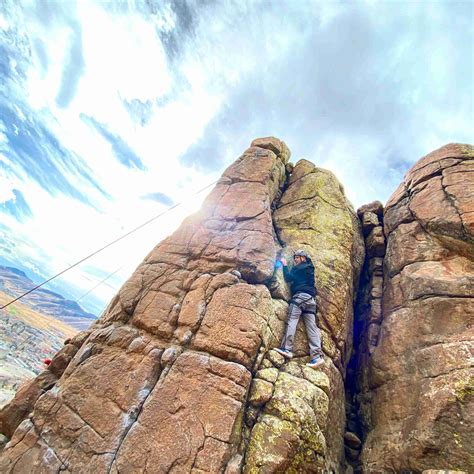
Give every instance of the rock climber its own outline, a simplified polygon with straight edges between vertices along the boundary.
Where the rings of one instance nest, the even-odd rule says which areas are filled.
[[[311,360],[306,365],[313,368],[318,367],[324,363],[323,353],[321,349],[321,335],[316,323],[316,303],[315,301],[316,291],[314,283],[314,266],[308,253],[303,250],[297,250],[294,254],[294,264],[291,270],[288,269],[287,262],[283,257],[279,259],[283,267],[283,272],[285,280],[290,283],[292,296],[290,302],[286,325],[285,333],[280,347],[274,349],[286,358],[291,359],[293,356],[293,349],[294,339],[298,322],[302,315],[305,325],[309,344]]]

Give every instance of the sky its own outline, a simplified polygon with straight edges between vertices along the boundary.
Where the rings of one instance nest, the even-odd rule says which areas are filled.
[[[354,207],[377,199],[386,202],[412,164],[429,152],[450,142],[473,143],[474,119],[474,4],[470,1],[257,1],[154,1],[33,1],[1,0],[0,5],[0,264],[16,265],[38,281],[46,279],[175,204],[183,203],[151,224],[64,274],[49,287],[79,302],[86,309],[98,314],[157,242],[175,230],[185,216],[197,210],[207,192],[194,193],[217,179],[228,165],[240,156],[254,138],[273,135],[285,141],[292,152],[292,162],[305,158],[336,173]]]

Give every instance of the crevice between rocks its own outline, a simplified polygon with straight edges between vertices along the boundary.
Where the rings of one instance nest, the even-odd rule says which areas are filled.
[[[379,234],[378,239],[369,239],[371,228],[364,229],[363,213],[368,212],[361,207],[359,216],[363,229],[366,251],[366,255],[360,279],[354,311],[353,334],[353,352],[348,364],[345,382],[346,402],[346,432],[344,437],[346,462],[355,473],[362,472],[360,457],[365,439],[371,427],[370,412],[370,401],[371,394],[367,372],[372,353],[378,345],[381,325],[383,318],[382,312],[384,279],[383,263],[386,250],[387,240],[383,231],[383,209],[380,203],[380,209],[373,211],[373,222],[377,221],[382,230]]]
[[[458,215],[461,223],[463,232],[463,236],[466,241],[469,241],[469,233],[464,220],[462,216],[463,216],[458,207],[455,196],[450,193],[447,189],[447,187],[444,183],[445,175],[444,176],[444,169],[441,175],[441,185],[446,198]]]

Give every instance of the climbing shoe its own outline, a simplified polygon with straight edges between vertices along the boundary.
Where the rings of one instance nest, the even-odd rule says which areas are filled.
[[[275,351],[282,355],[286,358],[290,359],[293,357],[293,353],[290,351],[286,349],[282,348],[274,348]]]
[[[320,357],[315,357],[310,360],[309,363],[306,364],[307,366],[312,368],[316,368],[320,366],[324,363],[324,358]]]

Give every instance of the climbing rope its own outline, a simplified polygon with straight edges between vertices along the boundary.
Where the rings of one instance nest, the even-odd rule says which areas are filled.
[[[158,219],[172,210],[182,205],[185,201],[181,201],[175,204],[164,211],[151,218],[124,234],[117,238],[73,264],[69,266],[60,272],[32,288],[4,305],[0,307],[0,310],[4,309],[10,305],[43,286],[94,256],[146,226],[152,222]],[[197,191],[191,196],[196,196],[217,183],[218,179]],[[84,297],[99,285],[95,285],[97,286],[79,298],[80,299]],[[113,274],[111,274],[98,284],[102,283],[107,279]]]

